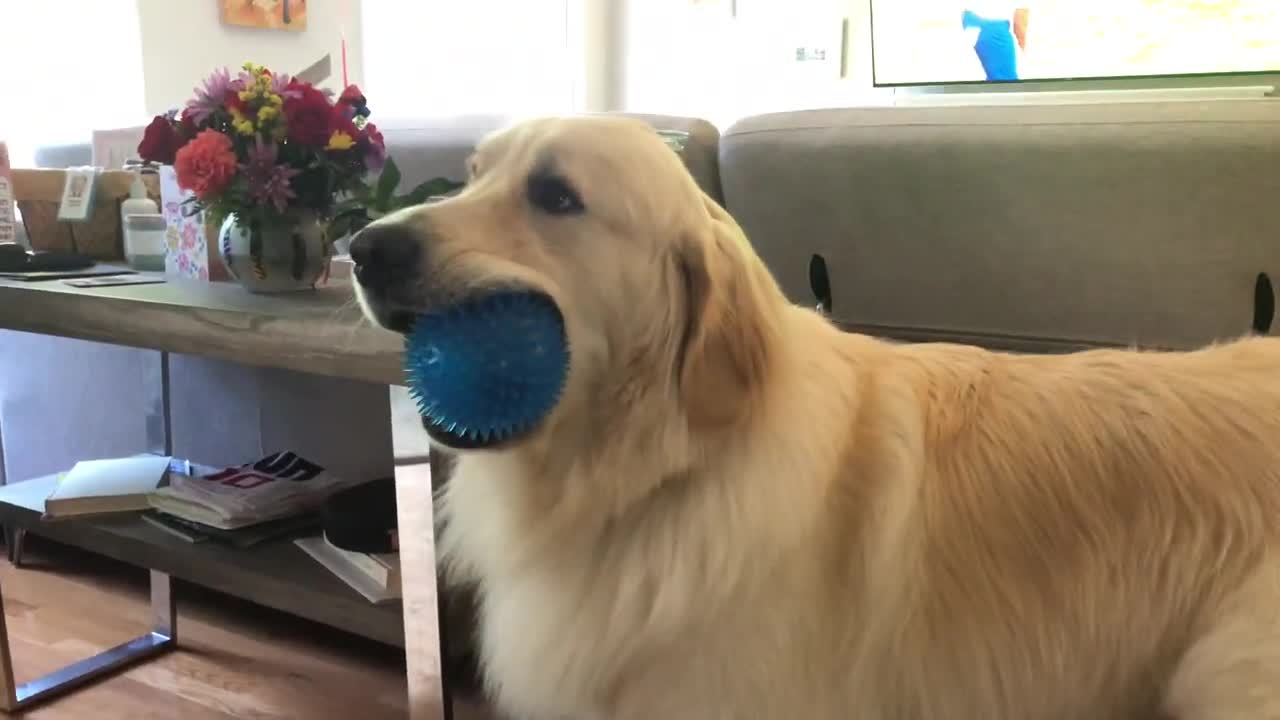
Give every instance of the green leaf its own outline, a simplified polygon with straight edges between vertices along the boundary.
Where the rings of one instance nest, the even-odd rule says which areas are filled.
[[[453,181],[442,177],[437,177],[423,184],[430,187],[430,196],[440,195],[441,196],[448,195],[465,186],[464,182]]]
[[[335,216],[353,212],[362,211],[365,203],[358,198],[350,198],[337,203],[333,206],[333,213]]]
[[[441,177],[437,177],[420,184],[407,194],[398,199],[397,207],[406,207],[423,204],[431,197],[447,195],[462,187],[464,183],[457,182]]]
[[[375,208],[383,210],[388,209],[394,193],[401,180],[401,174],[397,166],[392,158],[387,158],[386,162],[378,181],[375,196],[371,205]]]
[[[425,203],[427,199],[433,195],[432,190],[428,183],[424,183],[413,189],[413,190],[397,199],[396,203],[397,209],[405,207],[411,207]]]
[[[349,233],[353,232],[357,229],[356,224],[357,216],[348,215],[333,218],[335,219],[330,222],[328,230],[330,237],[335,239],[343,237]]]

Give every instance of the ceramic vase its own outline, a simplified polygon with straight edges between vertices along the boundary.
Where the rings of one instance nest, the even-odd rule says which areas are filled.
[[[327,231],[327,224],[315,212],[297,212],[293,222],[277,226],[255,227],[240,223],[237,214],[230,214],[221,225],[218,238],[218,253],[229,274],[249,291],[255,293],[284,293],[312,289],[327,277],[333,252]]]

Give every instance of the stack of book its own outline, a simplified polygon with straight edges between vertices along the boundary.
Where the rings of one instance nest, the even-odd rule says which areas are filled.
[[[338,547],[331,543],[322,535],[300,538],[294,541],[296,545],[371,602],[377,604],[392,602],[401,598],[401,583],[399,553],[375,554],[350,551]]]
[[[359,484],[340,478],[292,452],[280,452],[242,466],[221,469],[155,455],[83,461],[59,476],[58,484],[45,501],[44,519],[53,520],[108,513],[141,512],[142,520],[178,538],[194,543],[214,541],[245,549],[269,540],[294,537],[314,531],[321,525],[320,508],[332,494]],[[385,577],[378,581],[386,592]]]
[[[280,452],[242,466],[220,469],[193,465],[187,473],[170,473],[168,483],[147,495],[149,509],[142,518],[155,526],[190,542],[219,541],[243,548],[315,528],[319,523],[319,508],[331,494],[356,484],[329,473],[322,467],[292,452]]]
[[[154,510],[149,510],[140,515],[143,521],[173,536],[191,543],[214,541],[241,549],[247,549],[268,541],[292,536],[314,530],[320,523],[319,517],[314,513],[265,522],[234,529],[221,529]]]

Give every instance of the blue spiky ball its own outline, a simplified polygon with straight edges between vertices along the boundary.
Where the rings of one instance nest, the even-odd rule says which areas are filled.
[[[429,428],[455,447],[486,447],[520,435],[536,426],[557,405],[569,372],[569,352],[563,318],[555,303],[543,294],[525,291],[503,291],[471,299],[419,316],[406,339],[404,364],[408,388]]]

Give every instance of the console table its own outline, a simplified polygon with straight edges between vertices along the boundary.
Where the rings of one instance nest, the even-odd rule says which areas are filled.
[[[415,447],[414,459],[396,464],[402,571],[403,603],[395,606],[373,606],[290,544],[248,551],[182,543],[132,517],[106,517],[43,523],[38,518],[52,478],[25,481],[0,489],[0,522],[14,529],[31,531],[151,570],[153,629],[146,635],[34,681],[16,685],[1,611],[0,629],[0,710],[20,708],[172,647],[176,640],[175,609],[169,585],[170,575],[406,648],[411,714],[413,720],[438,720],[451,714],[443,682],[433,540],[429,452],[423,432],[410,437],[395,437],[397,447]],[[58,281],[28,282],[0,279],[0,328],[80,339],[153,350],[147,424],[148,451],[171,455],[168,364],[171,352],[394,386],[401,382],[399,338],[364,321],[346,284],[304,293],[270,296],[251,295],[235,284],[169,280],[162,284],[79,289]]]

